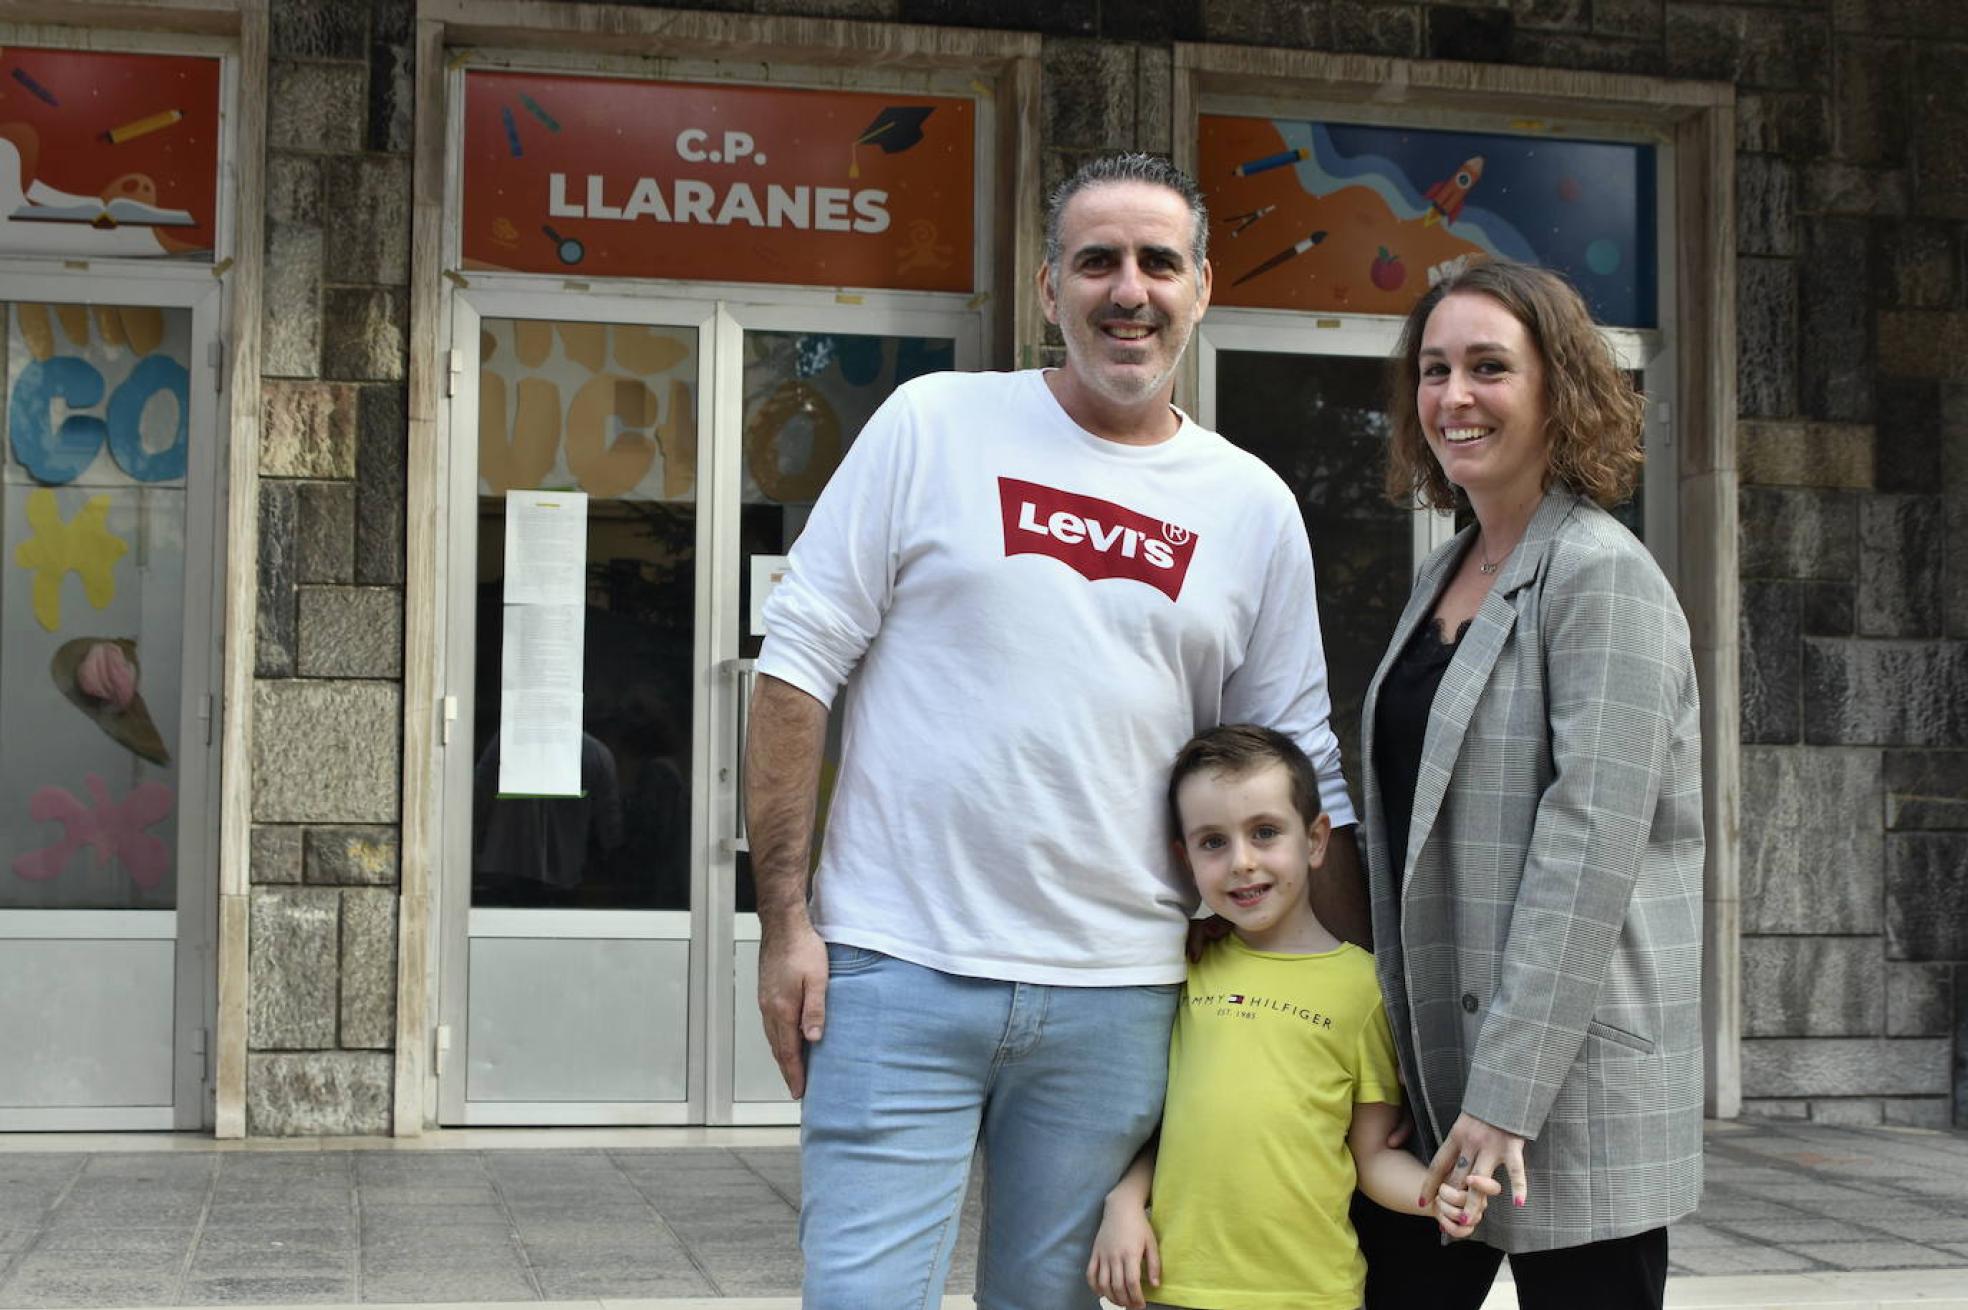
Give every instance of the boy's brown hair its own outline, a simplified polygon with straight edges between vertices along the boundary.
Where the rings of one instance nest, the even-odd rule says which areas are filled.
[[[1217,726],[1198,734],[1180,749],[1171,768],[1167,791],[1168,817],[1175,841],[1182,841],[1182,823],[1176,796],[1183,781],[1194,775],[1211,771],[1239,778],[1272,764],[1284,766],[1289,776],[1292,804],[1309,828],[1323,812],[1316,771],[1303,750],[1290,738],[1272,729],[1250,723]]]

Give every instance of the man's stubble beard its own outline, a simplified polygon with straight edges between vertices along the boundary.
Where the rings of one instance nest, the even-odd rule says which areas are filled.
[[[1176,319],[1150,307],[1124,314],[1115,312],[1110,306],[1079,321],[1076,328],[1061,327],[1069,366],[1084,387],[1119,405],[1131,405],[1146,402],[1170,385],[1191,341],[1195,324],[1186,324],[1162,372],[1152,375],[1117,373],[1099,356],[1110,343],[1095,319],[1109,323],[1121,320],[1144,323],[1157,331],[1141,348],[1146,353],[1155,342],[1170,343],[1178,326]]]

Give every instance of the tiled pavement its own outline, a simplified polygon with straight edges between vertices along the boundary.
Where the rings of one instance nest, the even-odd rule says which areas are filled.
[[[537,1149],[389,1149],[386,1142],[320,1150],[218,1148],[128,1151],[12,1150],[0,1139],[0,1307],[402,1303],[788,1297],[797,1294],[798,1151],[787,1144],[652,1148],[599,1145]],[[1968,1297],[1968,1134],[1743,1121],[1709,1125],[1708,1192],[1700,1213],[1676,1227],[1670,1242],[1674,1269],[1680,1276],[1958,1268]],[[950,1292],[970,1290],[977,1195],[974,1186]]]

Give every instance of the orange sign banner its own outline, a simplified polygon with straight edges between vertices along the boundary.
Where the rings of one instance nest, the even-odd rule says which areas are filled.
[[[962,292],[974,289],[975,106],[963,98],[474,71],[466,79],[462,249],[465,267],[592,277],[640,277]]]
[[[219,146],[219,60],[211,57],[122,53],[9,46],[0,51],[0,253],[94,257],[185,257],[209,259],[214,246]]]

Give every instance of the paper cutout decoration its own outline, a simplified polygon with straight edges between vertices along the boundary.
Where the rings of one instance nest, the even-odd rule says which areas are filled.
[[[106,443],[117,464],[133,479],[147,483],[172,481],[186,476],[189,448],[189,375],[183,364],[160,353],[142,358],[109,395],[105,417],[79,412],[102,404],[106,388],[104,376],[90,361],[72,355],[44,356],[36,341],[48,333],[45,316],[22,315],[22,328],[34,357],[14,381],[8,409],[9,436],[15,458],[40,482],[59,486],[73,481],[89,469]],[[160,451],[146,448],[142,431],[143,414],[152,398],[167,391],[176,401],[178,423],[170,444]],[[58,429],[51,421],[57,399],[67,411]],[[98,321],[123,330],[124,320],[98,315]],[[86,317],[81,334],[86,339]]]
[[[56,687],[114,741],[141,758],[160,765],[168,765],[171,757],[138,689],[141,675],[136,642],[128,639],[78,638],[62,644],[51,661],[50,672]]]
[[[28,495],[25,515],[34,534],[17,546],[13,557],[18,566],[33,571],[32,604],[36,619],[46,631],[59,631],[61,586],[67,573],[79,574],[87,601],[98,611],[116,599],[114,566],[130,547],[105,526],[110,504],[105,494],[89,498],[71,521],[63,522],[55,493],[39,488]]]
[[[119,801],[112,801],[105,780],[92,772],[84,781],[94,803],[90,808],[65,788],[46,786],[35,791],[29,800],[29,817],[36,822],[59,821],[66,830],[61,842],[17,857],[11,864],[17,877],[40,882],[59,876],[76,853],[86,846],[93,849],[98,870],[116,858],[139,887],[148,891],[160,885],[171,869],[171,852],[164,840],[145,831],[170,816],[174,803],[173,789],[159,782],[142,782]]]

